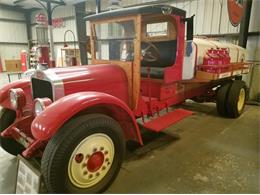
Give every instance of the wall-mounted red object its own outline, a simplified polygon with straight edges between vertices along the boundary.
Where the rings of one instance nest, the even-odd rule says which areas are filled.
[[[41,46],[43,47],[39,47],[40,52],[39,63],[45,63],[49,65],[50,61],[49,56],[49,47],[45,46],[47,47],[45,47]]]
[[[20,54],[21,64],[21,71],[23,72],[27,71],[27,52],[24,50],[22,50]]]

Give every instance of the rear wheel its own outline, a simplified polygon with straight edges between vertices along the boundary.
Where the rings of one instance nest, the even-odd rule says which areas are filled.
[[[232,84],[230,88],[227,100],[227,110],[228,116],[232,118],[236,118],[240,116],[242,114],[245,104],[247,97],[247,89],[246,85],[244,81],[236,80],[232,83]]]
[[[119,172],[123,159],[125,151],[125,144],[122,129],[115,120],[107,116],[99,114],[90,114],[92,115],[81,116],[70,121],[60,129],[54,137],[48,143],[44,152],[42,160],[42,171],[44,179],[48,192],[55,193],[98,193],[104,191],[113,181]]]
[[[0,136],[0,143],[2,148],[7,152],[11,154],[16,156],[17,155],[21,153],[24,149],[25,148],[14,140],[10,138],[4,138]],[[15,121],[16,115],[15,111],[4,108],[0,111],[0,132],[4,131],[7,127],[8,127]]]
[[[224,116],[228,116],[227,109],[227,100],[230,88],[232,84],[231,82],[229,83],[227,83],[223,85],[218,89],[216,99],[216,104],[217,110],[219,114],[219,115]]]

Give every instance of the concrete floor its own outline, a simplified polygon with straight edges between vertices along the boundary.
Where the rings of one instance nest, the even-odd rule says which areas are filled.
[[[105,193],[260,193],[260,107],[254,106],[246,106],[244,114],[239,119],[228,119],[219,117],[216,112],[215,104],[199,104],[191,102],[186,102],[184,108],[194,110],[195,114],[173,126],[167,129],[162,133],[158,134],[145,131],[144,136],[145,145],[140,147],[134,143],[129,142],[127,148],[127,156],[119,175],[115,181]],[[14,185],[15,172],[13,171],[16,165],[15,158],[5,154],[0,148],[0,168],[1,172],[0,185],[0,193],[13,193],[12,185]],[[0,76],[0,86],[7,81],[2,73]]]
[[[196,111],[196,114],[165,130],[161,135],[147,134],[147,139],[144,147],[140,148],[132,149],[127,158],[119,175],[113,185],[108,189],[107,193],[260,193],[260,108],[255,106],[246,106],[244,114],[239,119],[228,119],[219,117],[216,112],[214,104],[208,104],[186,103],[185,108]]]

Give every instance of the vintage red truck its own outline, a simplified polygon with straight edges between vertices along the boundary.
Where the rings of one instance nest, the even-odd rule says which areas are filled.
[[[102,192],[113,182],[119,171],[124,158],[126,140],[133,140],[143,145],[140,127],[150,131],[159,132],[193,113],[184,109],[173,109],[172,106],[181,104],[187,99],[201,102],[205,101],[216,102],[218,113],[223,116],[235,118],[242,113],[247,95],[247,87],[241,79],[242,75],[249,72],[250,64],[245,62],[246,50],[235,45],[204,39],[193,38],[193,17],[186,18],[186,11],[167,5],[153,5],[148,6],[128,8],[106,12],[86,17],[91,29],[91,43],[92,65],[37,70],[30,79],[21,80],[8,84],[0,89],[0,104],[3,108],[0,117],[1,145],[7,152],[15,155],[20,154],[26,158],[36,158],[41,160],[41,169],[47,190],[52,193],[91,193]]]

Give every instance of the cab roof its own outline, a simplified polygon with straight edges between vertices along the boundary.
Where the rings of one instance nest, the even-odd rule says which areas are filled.
[[[98,14],[91,15],[84,18],[85,20],[90,21],[95,21],[110,18],[117,17],[121,17],[133,15],[142,14],[155,14],[162,13],[163,10],[170,10],[170,13],[173,14],[183,16],[185,19],[186,13],[184,10],[168,5],[150,5],[148,6],[140,6],[128,8],[124,8],[110,11],[103,12]]]

